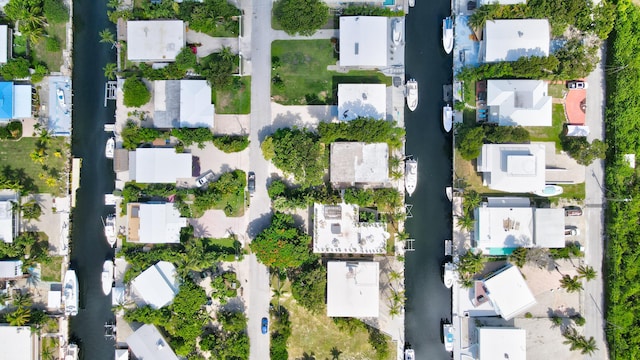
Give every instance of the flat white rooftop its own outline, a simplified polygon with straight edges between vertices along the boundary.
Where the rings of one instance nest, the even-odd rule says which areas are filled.
[[[2,354],[0,355],[0,359],[15,360],[34,360],[36,357],[34,351],[37,347],[34,341],[34,335],[29,326],[11,326],[4,324],[0,326],[0,344],[2,347]]]
[[[389,180],[388,173],[388,145],[385,143],[380,143],[366,144],[362,142],[335,142],[330,145],[330,181],[337,187],[368,185],[380,187],[386,186]]]
[[[343,121],[353,120],[360,117],[367,118],[372,118],[378,120],[382,120],[386,118],[386,84],[338,84],[338,120]]]
[[[487,186],[492,189],[508,192],[521,193],[533,192],[537,190],[542,189],[545,185],[545,146],[541,143],[533,143],[529,144],[483,144],[481,154],[477,159],[477,171],[483,173],[483,183]]]
[[[142,62],[173,62],[178,54],[185,45],[185,29],[183,21],[179,20],[144,20],[140,21],[127,21],[127,59],[131,61]]]
[[[541,80],[487,80],[487,105],[489,108],[489,113],[488,118],[490,122],[503,126],[552,126],[552,97],[548,95],[548,84]]]
[[[495,360],[499,359],[520,360],[526,360],[526,330],[522,329],[505,327],[478,327],[479,360]]]
[[[379,313],[379,264],[376,262],[355,262],[329,261],[327,264],[327,316],[332,317],[353,317],[357,318],[378,317]]]
[[[155,243],[159,244],[170,243],[180,243],[180,233],[182,228],[187,226],[187,219],[180,216],[180,212],[175,208],[174,203],[140,203],[138,212],[139,220],[139,228],[138,232],[139,238],[138,243]]]
[[[490,20],[485,23],[484,35],[483,40],[484,44],[484,62],[515,61],[521,57],[542,56],[548,56],[550,47],[550,29],[548,20],[544,19],[514,19],[510,20]]]
[[[489,298],[497,313],[501,315],[505,320],[509,320],[525,311],[536,303],[536,301],[526,282],[517,267],[509,265],[495,273],[488,278],[484,280],[484,287]]]
[[[134,180],[139,183],[175,183],[177,179],[184,179],[192,177],[192,155],[189,153],[176,153],[176,150],[172,148],[139,148],[129,153],[130,180]]]
[[[339,66],[383,67],[387,66],[388,32],[388,18],[379,16],[340,16],[340,40],[339,42],[340,52]]]

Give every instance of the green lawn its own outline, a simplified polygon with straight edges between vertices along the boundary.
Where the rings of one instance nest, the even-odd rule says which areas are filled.
[[[63,257],[61,256],[53,256],[52,261],[48,264],[41,264],[41,280],[48,282],[61,282],[61,268]]]
[[[46,38],[43,37],[35,46],[32,46],[33,54],[34,58],[38,61],[44,62],[51,72],[59,72],[63,62],[62,55],[62,51],[51,52],[46,50]],[[49,24],[46,29],[48,36],[56,37],[60,44],[61,49],[65,49],[66,45],[66,37],[65,28],[66,24]]]
[[[251,105],[251,76],[245,76],[243,77],[234,77],[234,84],[230,90],[217,90],[212,93],[213,101],[217,114],[249,114]]]
[[[467,105],[475,108],[476,104],[476,83],[471,81],[466,81],[464,82],[463,83],[463,97],[464,101]]]
[[[552,126],[542,127],[529,127],[525,128],[530,132],[531,141],[538,141],[555,142],[556,146],[556,152],[561,151],[561,143],[560,136],[563,131],[566,120],[565,117],[563,104],[553,104],[552,115]]]
[[[286,41],[281,40],[272,42],[272,58],[279,58],[279,63],[272,63],[272,79],[281,79],[280,83],[274,80],[271,87],[272,96],[275,101],[284,105],[337,104],[337,88],[339,83],[383,83],[390,87],[392,79],[376,71],[351,71],[347,73],[340,73],[326,70],[328,65],[334,65],[338,59],[338,55],[334,50],[330,40],[298,40]]]
[[[562,99],[566,93],[567,90],[565,85],[563,84],[551,84],[549,85],[548,86],[548,94],[554,98]]]
[[[19,180],[27,192],[60,194],[66,184],[66,180],[64,170],[68,157],[68,152],[64,137],[53,137],[45,153],[47,154],[44,165],[38,164],[31,160],[30,155],[36,148],[37,138],[27,137],[16,141],[0,140],[0,170],[6,178]],[[46,178],[58,180],[51,186],[47,185]],[[60,157],[54,156],[57,151],[61,153]]]
[[[560,197],[568,199],[581,200],[585,200],[585,183],[581,183],[579,184],[561,185],[563,189],[563,194],[560,195]]]
[[[13,55],[19,57],[24,56],[26,53],[26,40],[24,36],[14,36],[13,41]]]

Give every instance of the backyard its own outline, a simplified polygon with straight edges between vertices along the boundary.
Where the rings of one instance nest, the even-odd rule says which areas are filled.
[[[48,282],[61,282],[61,273],[63,257],[61,256],[52,256],[50,263],[44,263],[40,264],[41,268],[41,280]]]
[[[554,142],[556,145],[556,153],[559,153],[562,149],[560,137],[564,129],[564,126],[566,122],[565,118],[564,105],[555,103],[552,106],[552,126],[538,127],[526,127],[530,134],[531,141],[535,141]]]
[[[33,56],[36,61],[45,63],[50,72],[59,72],[63,62],[62,55],[62,51],[66,46],[66,24],[64,23],[58,24],[52,23],[47,26],[47,36],[40,39],[35,45],[33,49]],[[60,50],[54,51],[47,51],[47,37],[51,37],[57,39],[60,46]]]
[[[338,59],[338,55],[334,48],[334,44],[329,40],[302,40],[284,41],[280,40],[272,42],[272,82],[271,91],[273,100],[284,105],[321,105],[326,104],[333,105],[337,104],[337,88],[339,83],[383,83],[390,87],[392,80],[381,73],[374,71],[351,71],[347,73],[341,73],[327,70],[328,65],[335,65]]]
[[[229,89],[212,91],[212,98],[215,108],[217,114],[249,114],[251,105],[251,76],[245,76],[243,77],[233,77],[233,84]]]

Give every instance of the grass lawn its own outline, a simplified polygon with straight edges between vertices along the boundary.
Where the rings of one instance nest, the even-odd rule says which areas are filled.
[[[567,87],[563,84],[549,84],[548,87],[548,94],[554,98],[562,99],[567,92]]]
[[[531,141],[540,141],[555,142],[556,146],[556,152],[561,151],[561,143],[560,136],[563,130],[566,121],[565,117],[563,104],[553,104],[552,113],[552,126],[544,127],[525,127],[530,133]]]
[[[67,159],[67,146],[63,137],[53,137],[46,152],[48,155],[45,161],[47,171],[44,170],[43,165],[37,164],[31,160],[30,155],[36,148],[38,138],[24,137],[17,141],[0,140],[0,170],[4,176],[10,179],[18,179],[27,192],[59,194],[65,185],[65,180],[64,169]],[[46,176],[57,180],[53,186],[46,185]],[[54,156],[55,151],[60,151],[63,155],[60,157]],[[40,175],[46,175],[43,179]]]
[[[46,50],[46,38],[43,37],[33,48],[34,58],[45,63],[50,72],[58,72],[63,62],[62,55],[62,51],[51,52]],[[65,23],[61,24],[51,24],[47,26],[47,32],[49,36],[57,38],[60,44],[60,48],[63,49],[66,47]]]
[[[48,264],[41,264],[41,280],[48,282],[61,282],[61,268],[63,257],[61,256],[53,256],[52,261]]]
[[[579,183],[581,184],[560,185],[563,189],[563,193],[559,197],[568,199],[572,199],[581,201],[585,199],[585,183]]]
[[[213,102],[215,105],[216,114],[250,114],[251,98],[251,76],[245,76],[243,77],[234,77],[234,84],[230,90],[217,90],[212,92]]]
[[[476,104],[476,86],[475,82],[470,81],[467,81],[463,82],[463,99],[464,101],[467,105],[475,108]]]
[[[23,56],[26,54],[26,38],[23,36],[14,36],[13,41],[13,55],[18,57]]]
[[[460,179],[461,184],[457,186],[461,186],[463,182],[466,189],[473,190],[479,193],[484,193],[489,189],[482,185],[482,178],[476,171],[475,167],[471,161],[463,159],[460,155],[457,149],[454,152],[454,158],[455,164],[454,175],[455,179]]]
[[[340,73],[327,70],[327,66],[335,64],[338,59],[338,55],[334,50],[330,40],[302,40],[284,41],[280,40],[272,42],[272,58],[278,57],[280,64],[273,64],[272,71],[272,78],[281,78],[281,85],[272,84],[271,89],[272,96],[276,102],[286,105],[329,104],[333,105],[337,104],[337,88],[339,83],[383,83],[390,87],[392,79],[376,71],[351,71],[347,73]]]

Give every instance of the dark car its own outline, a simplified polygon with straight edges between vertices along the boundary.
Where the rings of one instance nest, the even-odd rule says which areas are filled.
[[[584,81],[578,80],[573,80],[575,81],[571,81],[567,82],[567,85],[568,89],[572,90],[583,89],[587,89],[589,84]]]
[[[268,319],[265,317],[263,317],[261,321],[261,330],[262,334],[267,334],[268,330]]]
[[[580,207],[576,206],[567,206],[565,207],[564,208],[565,212],[565,216],[581,216],[583,213],[582,209]]]
[[[248,189],[250,193],[253,193],[255,190],[255,173],[253,172],[249,172],[248,175]]]

